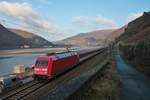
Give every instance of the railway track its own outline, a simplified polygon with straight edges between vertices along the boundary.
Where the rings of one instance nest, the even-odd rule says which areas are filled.
[[[93,54],[93,57],[86,60],[84,60],[76,67],[72,70],[71,70],[68,72],[62,75],[58,78],[50,82],[50,83],[39,89],[33,93],[29,95],[23,100],[42,100],[42,99],[46,100],[44,99],[48,100],[50,99],[45,98],[44,97],[49,95],[49,94],[51,90],[52,94],[51,96],[55,98],[52,98],[49,100],[54,100],[52,99],[56,100],[60,100],[61,97],[61,100],[63,100],[62,97],[63,99],[65,95],[66,97],[66,93],[67,91],[65,92],[66,87],[65,89],[64,87],[64,91],[61,96],[59,94],[56,94],[57,95],[58,95],[57,99],[55,97],[56,97],[55,94],[56,91],[56,93],[60,90],[57,89],[62,85],[64,85],[69,82],[71,81],[69,80],[74,80],[74,78],[79,76],[84,73],[87,72],[92,69],[97,65],[101,63],[100,61],[102,60],[103,62],[106,56],[107,58],[106,53],[107,52],[103,52],[107,49],[100,51],[99,53],[97,52],[98,53],[94,56]],[[69,87],[73,89],[75,88],[71,87]],[[72,92],[68,92],[68,94],[70,93]],[[61,87],[60,89],[62,89]]]
[[[39,88],[47,84],[49,82],[43,82],[33,81],[32,83],[22,88],[18,89],[10,94],[0,99],[1,100],[16,100],[20,99],[24,97],[30,93],[34,92],[35,91]]]
[[[1,100],[23,100],[21,99],[26,100],[25,98],[29,95],[33,93],[37,90],[45,86],[49,83],[52,83],[49,81],[40,82],[36,81],[33,81],[32,84],[30,84],[26,86],[25,86],[22,88],[16,90],[10,94],[7,95],[0,99]],[[86,58],[85,56],[81,61],[80,63],[81,63],[87,60],[88,59],[89,59],[98,54],[103,52],[105,50],[101,50],[96,52],[95,52],[91,54],[88,54]]]

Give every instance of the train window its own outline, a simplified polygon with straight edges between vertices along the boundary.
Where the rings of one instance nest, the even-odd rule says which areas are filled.
[[[68,54],[66,53],[64,53],[64,57],[67,57]]]
[[[69,56],[72,56],[72,53],[69,53]]]
[[[37,60],[35,65],[38,66],[47,66],[48,65],[48,61],[46,60]]]
[[[64,55],[60,54],[55,55],[58,57],[56,58],[63,58],[63,56]]]
[[[62,56],[60,57],[64,58],[65,57],[65,53],[60,55]]]
[[[72,53],[70,51],[69,56],[72,56]]]
[[[58,58],[59,58],[58,54],[55,54],[55,57]]]
[[[71,56],[70,53],[67,53],[67,57]]]
[[[65,53],[65,57],[67,57],[71,56],[70,53]]]

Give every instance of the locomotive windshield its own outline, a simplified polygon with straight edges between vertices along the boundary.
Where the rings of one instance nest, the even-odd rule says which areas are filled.
[[[48,65],[48,61],[46,60],[37,60],[35,66],[47,66]]]

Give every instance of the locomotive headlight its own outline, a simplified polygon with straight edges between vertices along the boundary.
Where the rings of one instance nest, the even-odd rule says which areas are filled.
[[[47,69],[45,68],[43,68],[42,71],[47,71]]]
[[[40,69],[39,68],[35,68],[35,71],[39,71]]]

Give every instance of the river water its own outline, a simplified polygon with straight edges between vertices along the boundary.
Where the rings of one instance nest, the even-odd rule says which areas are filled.
[[[35,62],[36,58],[40,56],[44,56],[46,54],[42,53],[44,54],[19,54],[13,55],[9,56],[11,55],[0,56],[0,76],[8,74],[12,74],[13,72],[14,65],[15,66],[19,64],[23,64],[23,65],[31,67],[31,66],[35,64]],[[72,47],[72,49],[78,50],[82,50],[90,48],[94,48],[92,47],[77,47],[79,48],[75,47]],[[54,50],[57,48],[46,48],[48,49],[43,49],[46,50]],[[7,53],[8,51],[10,52],[14,52],[16,50],[10,50],[10,51],[8,49]],[[39,49],[34,49],[37,50]],[[57,49],[59,49],[58,47]]]
[[[45,55],[46,54],[21,54],[17,55],[3,57],[0,57],[0,76],[13,73],[13,69],[15,65],[21,64],[31,67],[33,64],[34,66],[35,61],[37,57]]]

